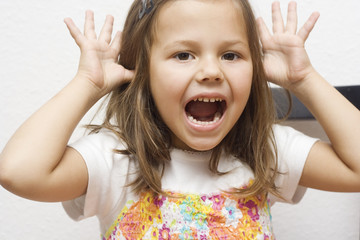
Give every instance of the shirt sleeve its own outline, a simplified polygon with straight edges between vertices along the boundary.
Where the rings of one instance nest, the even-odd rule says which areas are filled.
[[[129,162],[128,157],[114,152],[114,149],[124,149],[115,135],[109,131],[102,130],[97,134],[92,134],[84,137],[72,144],[70,146],[80,153],[87,166],[88,174],[88,185],[86,194],[76,199],[64,202],[62,204],[67,214],[73,219],[78,221],[96,215],[106,215],[116,203],[112,196],[121,194],[122,186],[126,185],[126,179]],[[116,183],[117,187],[112,186]]]
[[[299,185],[299,183],[309,152],[314,144],[318,139],[307,136],[300,132],[290,127],[275,125],[274,130],[275,140],[277,148],[278,162],[278,168],[279,174],[275,182],[275,183],[278,188],[283,199],[271,195],[270,197],[271,205],[278,201],[290,203],[298,203],[303,197],[306,191],[306,188]]]

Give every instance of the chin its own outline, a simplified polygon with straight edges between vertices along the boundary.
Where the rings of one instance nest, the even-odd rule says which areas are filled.
[[[211,136],[205,137],[189,137],[182,140],[178,138],[173,135],[173,146],[176,148],[189,151],[208,151],[213,149],[220,144],[222,140],[215,136],[216,137],[209,137]]]
[[[219,143],[219,142],[214,143],[214,142],[210,143],[205,143],[201,144],[197,143],[192,143],[186,144],[186,148],[182,148],[185,150],[196,151],[207,151],[211,150],[216,147]]]

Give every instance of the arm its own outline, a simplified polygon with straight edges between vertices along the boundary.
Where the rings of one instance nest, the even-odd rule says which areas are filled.
[[[111,44],[111,37],[113,21],[111,15],[107,18],[98,39],[94,30],[93,12],[87,11],[84,32],[83,35],[70,18],[64,20],[72,36],[81,50],[81,54],[78,72],[72,81],[63,89],[29,118],[15,133],[4,148],[0,156],[0,183],[11,192],[30,199],[42,201],[62,201],[72,199],[81,195],[86,192],[87,182],[87,169],[81,156],[73,149],[66,146],[76,126],[88,110],[103,96],[119,85],[132,78],[132,73],[116,63],[120,50],[120,42],[121,34],[117,33]]]
[[[304,47],[305,42],[319,17],[319,13],[313,13],[303,27],[297,32],[297,22],[296,3],[292,1],[289,5],[287,23],[285,27],[280,11],[279,2],[274,2],[273,7],[273,35],[269,32],[262,19],[257,20],[264,51],[264,67],[267,75],[271,81],[288,89],[296,95],[312,113],[324,129],[330,140],[331,144],[319,142],[314,145],[308,156],[300,182],[303,186],[332,191],[360,191],[360,112],[317,73],[311,64]]]

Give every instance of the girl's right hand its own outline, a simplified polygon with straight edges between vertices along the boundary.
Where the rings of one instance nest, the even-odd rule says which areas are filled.
[[[84,27],[84,34],[82,34],[78,27],[74,23],[71,18],[66,18],[64,21],[68,28],[72,37],[81,50],[81,54],[79,66],[76,78],[81,78],[87,80],[96,87],[99,92],[100,97],[110,92],[110,91],[126,82],[130,82],[134,75],[133,71],[128,70],[118,64],[118,59],[121,47],[121,31],[117,32],[113,40],[111,42],[114,18],[108,15],[98,38],[96,34],[94,26],[94,13],[89,10],[86,13],[86,17]]]
[[[98,39],[95,33],[93,12],[87,10],[84,34],[77,28],[71,19],[67,18],[65,22],[72,36],[81,50],[79,69],[74,79],[25,121],[13,135],[0,154],[0,184],[10,191],[22,197],[40,201],[65,201],[81,196],[87,191],[88,173],[86,165],[81,155],[75,150],[67,146],[70,138],[79,122],[96,101],[116,87],[132,79],[133,73],[117,63],[121,44],[121,34],[117,33],[111,43],[111,36],[113,28],[113,17],[108,16]]]

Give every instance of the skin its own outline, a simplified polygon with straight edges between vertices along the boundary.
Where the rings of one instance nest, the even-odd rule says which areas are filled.
[[[113,18],[109,15],[98,38],[95,32],[93,14],[88,10],[83,34],[69,18],[64,20],[81,51],[78,73],[70,83],[29,118],[14,134],[0,155],[0,182],[3,187],[20,196],[39,201],[63,201],[72,199],[85,193],[88,182],[86,166],[80,154],[67,146],[70,136],[81,119],[96,101],[116,87],[132,79],[134,74],[116,63],[120,50],[120,32],[111,40]],[[358,110],[352,105],[317,73],[311,64],[304,47],[307,38],[319,17],[319,13],[314,13],[301,29],[297,31],[296,2],[289,3],[288,18],[285,25],[281,13],[279,3],[275,2],[273,6],[273,34],[268,30],[262,19],[257,19],[264,52],[264,67],[270,80],[292,91],[310,110],[325,130],[332,144],[319,142],[314,145],[308,156],[300,182],[302,186],[334,191],[360,191],[360,114]],[[182,75],[179,92],[175,92],[174,99],[180,101],[175,107],[175,114],[183,115],[185,102],[208,89],[216,86],[230,96],[228,113],[223,116],[236,116],[240,113],[230,109],[232,105],[241,107],[240,99],[246,100],[246,77],[233,78],[231,67],[219,59],[223,52],[219,50],[219,42],[205,39],[206,47],[198,46],[200,54],[195,51],[194,55],[195,59],[185,63],[193,66]],[[216,144],[222,137],[223,133],[214,127],[214,131],[193,131],[185,119],[181,119],[178,125],[184,128],[186,133],[182,136],[173,130],[177,146],[188,146],[199,149],[204,149]],[[217,132],[216,140],[209,140],[204,146],[198,145],[189,138],[193,135],[204,141],[202,137]],[[186,0],[183,4],[196,4],[201,3],[210,8],[217,1],[200,1]],[[161,79],[152,79],[152,86],[166,87]],[[195,70],[207,69],[208,75],[194,74]],[[233,124],[224,119],[224,129]],[[160,58],[158,64],[167,64],[167,60]],[[239,24],[237,34],[241,36],[241,24]],[[215,68],[205,68],[207,62]],[[216,11],[207,14],[216,16]],[[154,66],[152,74],[157,74]],[[154,95],[159,96],[153,88]],[[181,64],[175,61],[171,64]],[[229,77],[226,81],[222,77]],[[241,92],[241,96],[234,95]],[[235,87],[235,83],[241,84]]]
[[[279,1],[272,4],[273,28],[272,35],[261,18],[257,19],[264,52],[264,67],[267,75],[272,82],[288,89],[296,95],[312,113],[323,128],[330,140],[331,144],[325,143],[320,141],[315,144],[309,154],[300,181],[301,185],[322,190],[344,192],[360,192],[360,151],[359,147],[360,139],[360,114],[359,110],[350,103],[314,69],[305,50],[304,45],[319,16],[319,13],[313,13],[301,29],[297,32],[297,6],[295,2],[289,2],[286,25],[281,14]]]
[[[243,18],[233,3],[229,1],[211,1],[206,4],[202,1],[178,1],[174,3],[170,2],[164,6],[159,15],[156,28],[156,38],[151,50],[150,69],[150,81],[152,94],[159,112],[163,120],[172,132],[172,136],[175,147],[191,150],[209,150],[215,147],[227,134],[241,115],[249,97],[252,79],[252,61],[246,35],[246,28]],[[189,121],[185,109],[186,104],[199,97],[204,98],[220,98],[226,101],[226,111],[218,122],[203,125]],[[175,25],[178,31],[173,31]]]

